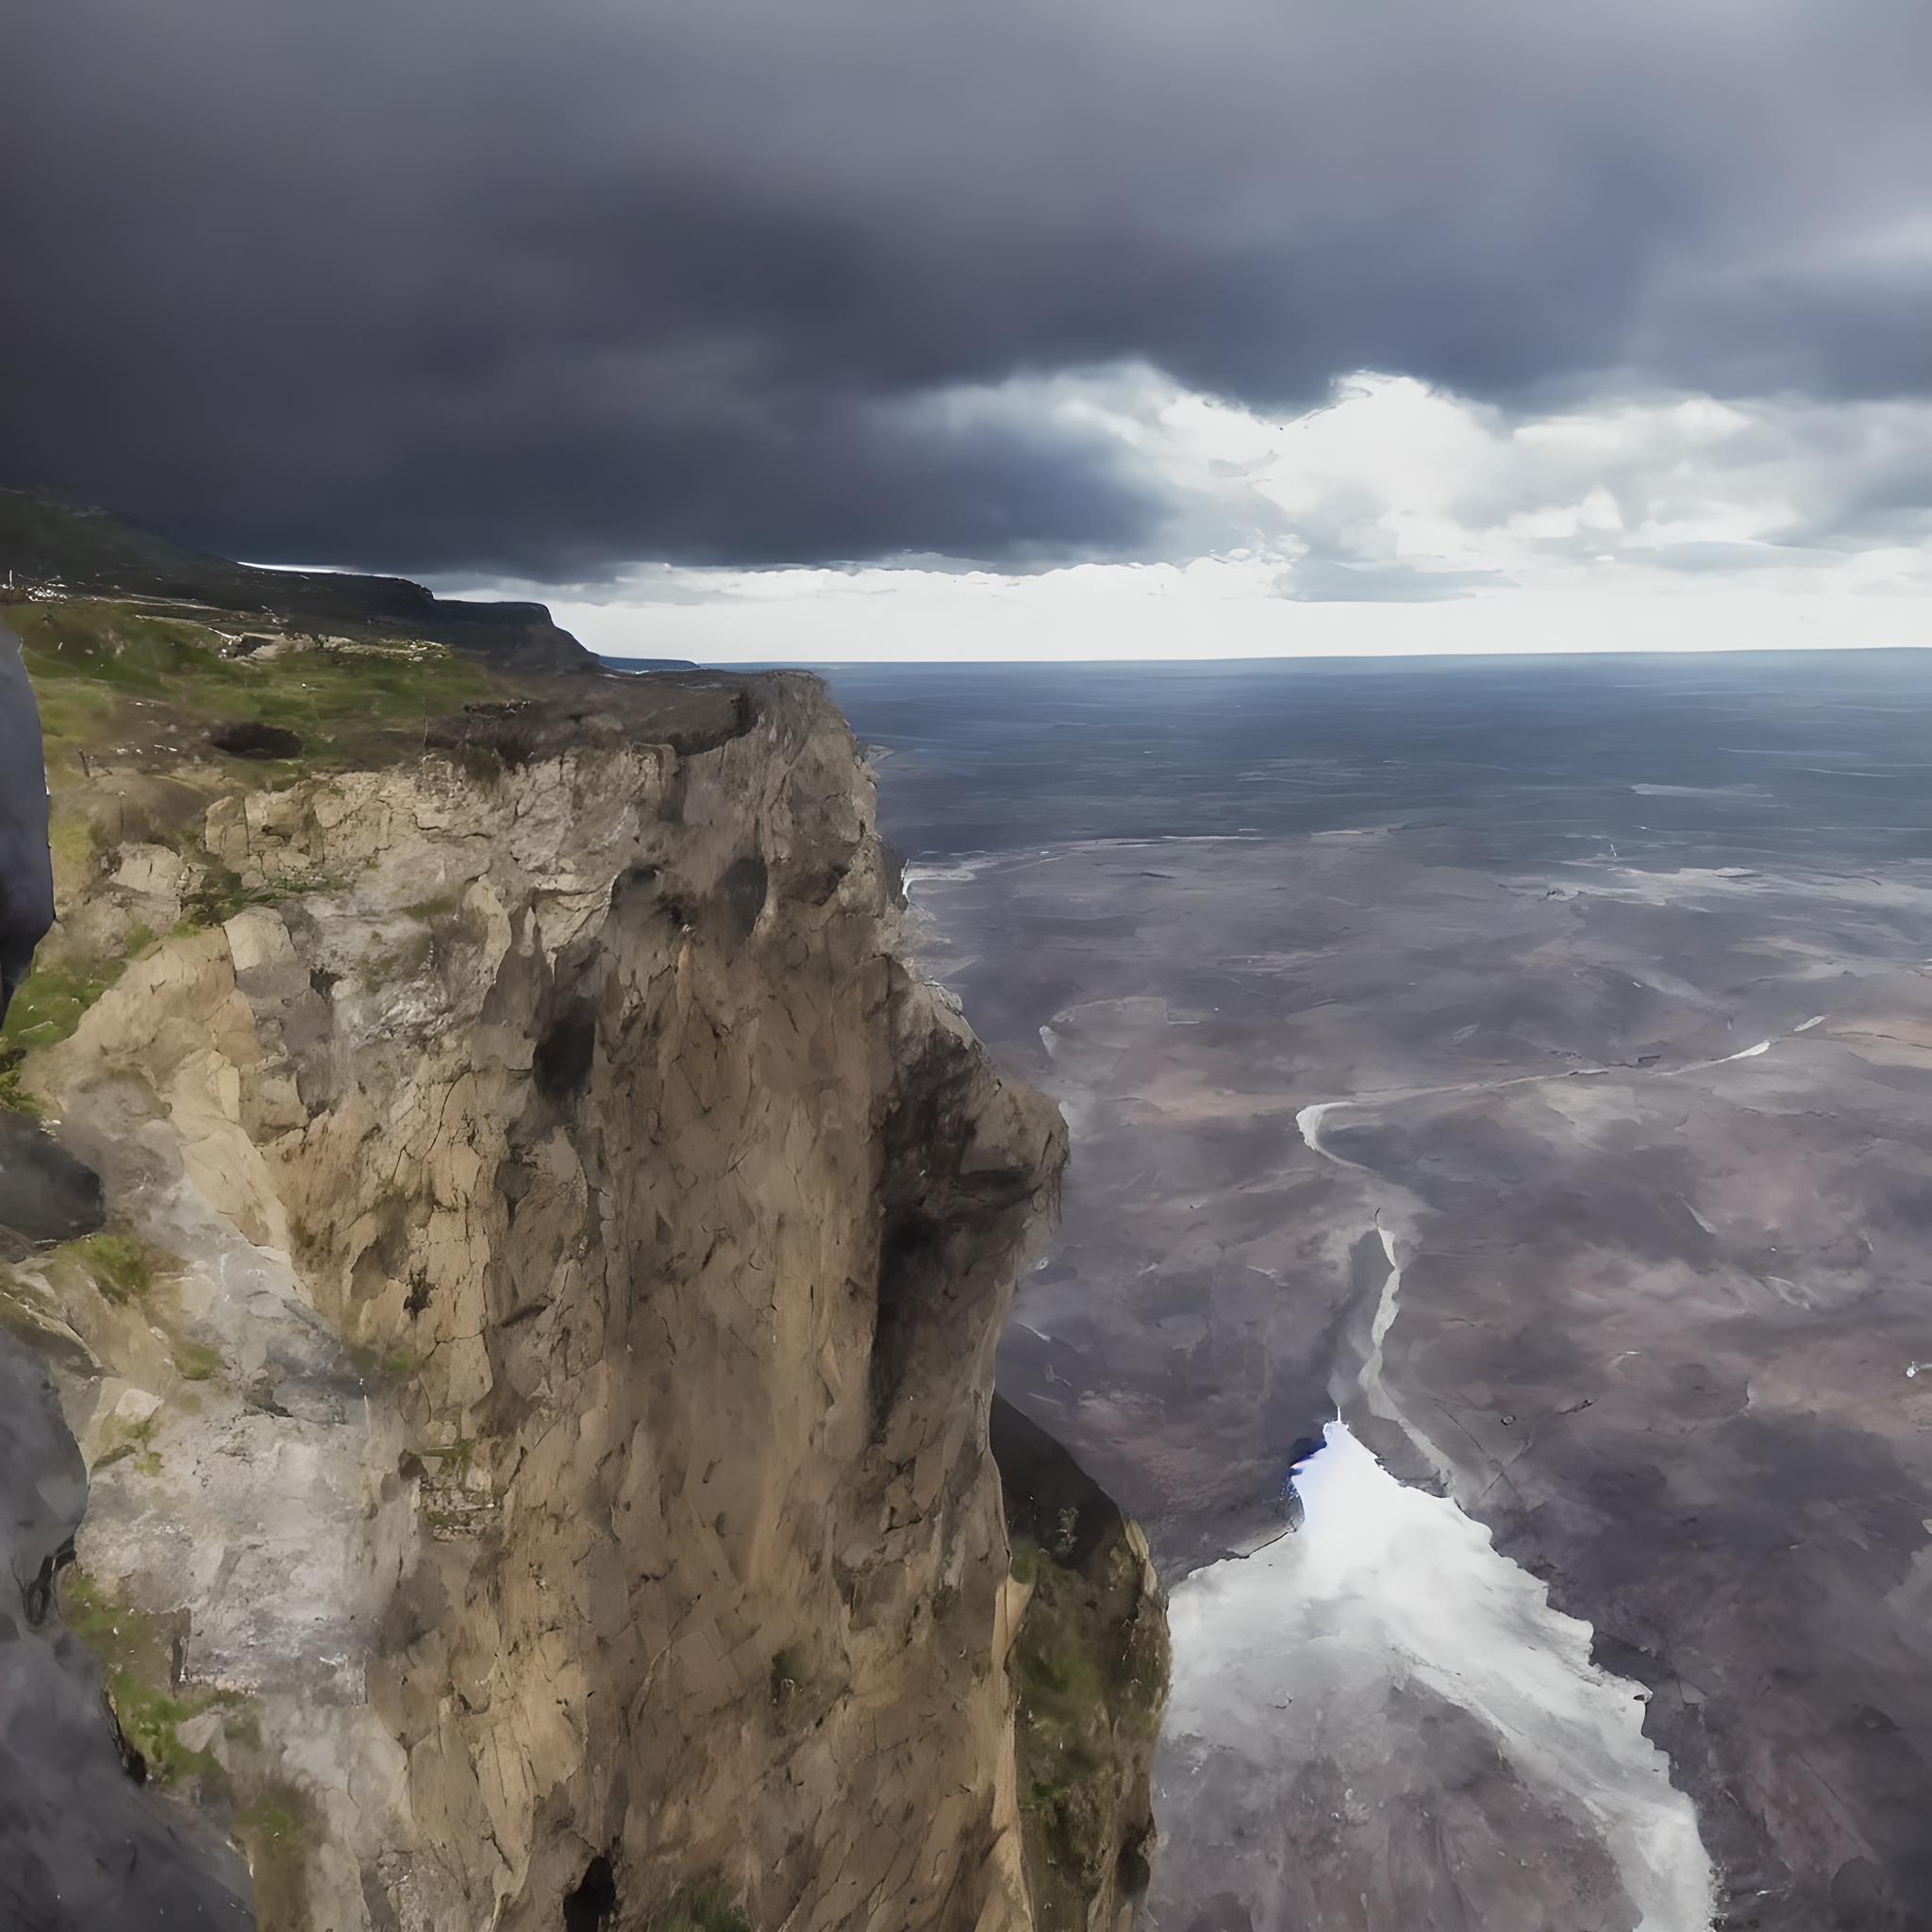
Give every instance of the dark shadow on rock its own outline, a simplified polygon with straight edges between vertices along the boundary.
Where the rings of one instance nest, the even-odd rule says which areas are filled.
[[[0,1925],[35,1932],[242,1932],[252,1926],[247,1877],[239,1857],[188,1808],[140,1788],[133,1775],[138,1758],[119,1737],[93,1658],[49,1610],[52,1578],[70,1553],[88,1492],[82,1461],[43,1370],[19,1343],[0,1333],[0,1550],[25,1615],[0,1614]]]
[[[997,1392],[991,1402],[990,1433],[992,1452],[999,1469],[1008,1522],[1011,1532],[1030,1538],[1065,1568],[1085,1571],[1098,1554],[1112,1550],[1124,1533],[1123,1512],[1058,1441]]]
[[[562,1911],[563,1932],[601,1932],[613,1919],[617,1907],[617,1894],[613,1871],[609,1857],[600,1855],[591,1859],[579,1884],[564,1898]]]
[[[735,860],[726,869],[721,880],[721,889],[736,932],[741,939],[749,938],[765,906],[768,891],[767,867],[760,858],[752,856]]]
[[[93,1171],[60,1148],[31,1118],[0,1110],[0,1256],[5,1254],[10,1234],[18,1246],[75,1240],[102,1226],[104,1213],[100,1180]]]
[[[542,1034],[534,1050],[532,1069],[537,1089],[547,1099],[559,1103],[581,1091],[594,1061],[596,1039],[595,1011],[589,1000],[579,995],[572,999]]]

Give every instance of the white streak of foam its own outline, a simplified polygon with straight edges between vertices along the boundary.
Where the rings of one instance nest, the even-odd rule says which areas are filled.
[[[1361,1675],[1337,1669],[1337,1683],[1361,1682],[1365,1700],[1381,1700],[1390,1678],[1416,1681],[1482,1721],[1531,1790],[1561,1807],[1605,1845],[1640,1916],[1641,1932],[1707,1932],[1713,1910],[1713,1874],[1689,1798],[1671,1786],[1667,1759],[1641,1733],[1643,1707],[1629,1685],[1592,1665],[1591,1627],[1552,1608],[1542,1585],[1495,1550],[1491,1535],[1448,1499],[1401,1486],[1341,1423],[1324,1428],[1324,1447],[1296,1476],[1306,1513],[1304,1528],[1253,1557],[1207,1567],[1174,1588],[1170,1610],[1174,1676],[1167,1724],[1170,1736],[1239,1736],[1280,1708],[1284,1674],[1317,1642],[1381,1664]]]
[[[1299,1109],[1295,1116],[1296,1126],[1307,1146],[1315,1154],[1340,1166],[1361,1172],[1370,1172],[1361,1164],[1335,1152],[1324,1143],[1322,1136],[1324,1119],[1334,1108],[1350,1105],[1346,1100],[1336,1100],[1314,1104]]]
[[[1377,1230],[1390,1272],[1385,1278],[1371,1328],[1369,1351],[1359,1376],[1359,1388],[1372,1413],[1396,1426],[1433,1470],[1445,1491],[1453,1483],[1454,1470],[1425,1433],[1412,1423],[1387,1385],[1384,1373],[1386,1341],[1399,1313],[1403,1271],[1391,1229],[1377,1222]]]
[[[909,898],[913,896],[919,888],[931,884],[952,884],[971,881],[1002,861],[1008,855],[982,854],[960,857],[948,862],[918,861],[907,863],[902,870],[901,884]]]
[[[1774,1041],[1767,1039],[1732,1054],[1702,1061],[1691,1062],[1676,1068],[1659,1070],[1661,1077],[1672,1078],[1701,1073],[1724,1065],[1756,1058],[1769,1052]]]

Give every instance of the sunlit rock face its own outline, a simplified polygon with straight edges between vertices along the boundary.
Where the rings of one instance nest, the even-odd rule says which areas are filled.
[[[32,1055],[22,1073],[143,1257],[141,1284],[119,1303],[63,1248],[24,1258],[9,1290],[34,1314],[95,1481],[77,1547],[89,1590],[170,1618],[184,1696],[232,1698],[248,1724],[199,1726],[180,1789],[262,1793],[238,1814],[267,1920],[349,1931],[649,1922],[677,1901],[725,1900],[759,1925],[1028,1928],[1006,1660],[1021,1607],[987,1437],[992,1351],[1021,1256],[1054,1208],[1065,1133],[1054,1108],[996,1073],[948,1000],[897,961],[897,871],[873,831],[871,778],[811,680],[674,688],[665,715],[619,679],[596,717],[524,709],[454,731],[445,751],[215,798],[175,850],[136,842],[108,852],[75,915],[102,934],[155,930],[66,1041]],[[284,1807],[272,1846],[244,1834],[267,1803]],[[197,922],[210,878],[230,901]]]
[[[243,1932],[252,1923],[246,1875],[217,1830],[144,1790],[146,1766],[104,1716],[102,1675],[93,1657],[65,1629],[57,1608],[58,1579],[71,1561],[88,1494],[87,1473],[40,1353],[11,1328],[35,1324],[9,1298],[8,1329],[0,1331],[0,1562],[18,1587],[18,1599],[0,1602],[0,1924],[28,1927],[85,1925],[108,1932],[158,1932],[161,1927]],[[47,805],[38,715],[11,633],[0,623],[0,1019],[54,917]],[[54,1143],[28,1115],[0,1107],[0,1274],[40,1246],[90,1236],[104,1219],[98,1176]]]

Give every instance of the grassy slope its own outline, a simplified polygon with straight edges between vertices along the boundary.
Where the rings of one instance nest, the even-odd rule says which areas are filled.
[[[510,698],[524,689],[514,678],[434,642],[403,641],[302,649],[269,658],[224,656],[225,636],[206,625],[117,599],[76,598],[7,605],[0,612],[18,639],[41,710],[50,791],[57,893],[63,910],[94,881],[110,848],[129,837],[173,840],[193,856],[193,831],[214,796],[314,773],[388,763],[421,754],[426,721],[475,700]],[[18,1069],[25,1053],[62,1041],[155,936],[137,925],[110,954],[78,951],[56,930],[0,1027],[0,1107],[25,1108]],[[241,758],[216,751],[208,741],[212,726],[255,719],[296,732],[301,752],[286,758]],[[239,908],[229,881],[208,868],[191,911],[208,924]],[[238,616],[228,635],[248,633],[250,620]]]
[[[245,574],[224,560],[186,550],[152,532],[100,511],[78,510],[25,491],[0,491],[0,562],[27,577],[90,585],[105,575],[129,579],[206,576],[214,582],[224,572],[240,580]]]
[[[152,531],[100,510],[80,510],[28,492],[0,490],[0,575],[11,571],[20,585],[56,584],[75,594],[180,600],[219,612],[252,613],[255,624],[383,640],[418,636],[435,639],[491,660],[549,669],[589,668],[592,659],[539,605],[440,599],[408,579],[349,573],[266,570],[184,548]]]
[[[504,677],[436,642],[402,641],[297,651],[269,658],[223,657],[219,633],[192,620],[152,614],[137,603],[72,597],[56,602],[11,605],[3,613],[18,638],[40,702],[52,789],[87,777],[81,758],[158,770],[201,758],[232,783],[258,782],[271,774],[385,762],[420,747],[425,720],[475,699],[509,694],[513,686]],[[254,719],[294,730],[304,742],[299,759],[264,761],[232,758],[209,749],[207,733],[214,724]],[[236,619],[236,633],[249,630],[247,619]]]

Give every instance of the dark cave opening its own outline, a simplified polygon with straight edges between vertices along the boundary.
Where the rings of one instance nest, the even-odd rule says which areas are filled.
[[[608,1857],[601,1854],[591,1858],[577,1887],[563,1897],[562,1921],[564,1932],[599,1932],[611,1922],[617,1907],[617,1893],[613,1868]]]

